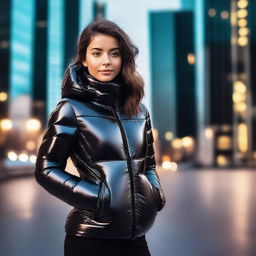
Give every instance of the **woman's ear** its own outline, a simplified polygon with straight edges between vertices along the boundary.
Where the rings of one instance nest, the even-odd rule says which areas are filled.
[[[87,65],[87,61],[85,59],[82,63],[85,67],[89,66]]]

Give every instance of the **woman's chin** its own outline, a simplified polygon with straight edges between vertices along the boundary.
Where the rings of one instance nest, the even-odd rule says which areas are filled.
[[[111,76],[98,76],[100,77],[95,77],[98,81],[103,82],[109,82],[113,81],[115,77]]]

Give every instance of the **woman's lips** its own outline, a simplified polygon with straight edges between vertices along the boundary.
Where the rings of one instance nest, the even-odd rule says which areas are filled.
[[[108,75],[112,72],[114,71],[112,70],[102,70],[99,72],[105,75]]]

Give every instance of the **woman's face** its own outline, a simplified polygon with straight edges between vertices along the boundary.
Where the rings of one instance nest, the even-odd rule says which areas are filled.
[[[121,69],[122,62],[119,45],[117,40],[113,37],[108,35],[102,34],[96,34],[92,39],[86,50],[86,58],[82,65],[88,68],[89,74],[98,80],[102,82],[108,82],[114,79],[119,73]]]

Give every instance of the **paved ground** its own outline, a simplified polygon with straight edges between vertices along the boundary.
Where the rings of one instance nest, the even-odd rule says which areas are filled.
[[[256,255],[256,172],[248,170],[194,170],[174,172],[158,170],[167,199],[167,205],[158,215],[155,225],[146,235],[152,256],[251,256]],[[70,207],[49,195],[34,181],[33,177],[29,176],[4,181],[0,183],[0,256],[63,256],[64,223],[66,215]]]

